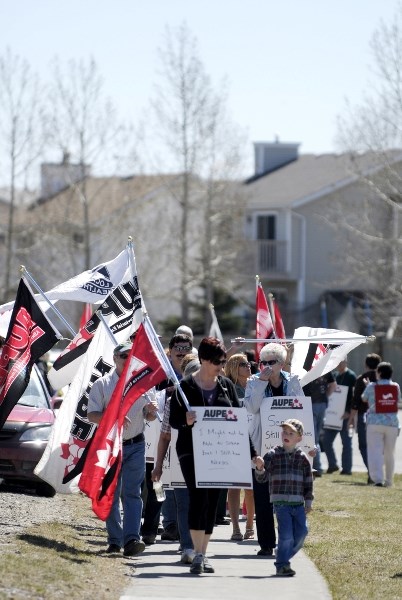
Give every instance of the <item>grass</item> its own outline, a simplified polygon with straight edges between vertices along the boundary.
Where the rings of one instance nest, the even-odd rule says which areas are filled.
[[[309,518],[309,533],[304,548],[327,581],[334,600],[401,600],[402,594],[402,475],[396,476],[394,488],[379,488],[366,485],[366,475],[360,473],[352,476],[328,475],[316,480],[314,509]],[[60,598],[79,600],[95,597],[99,600],[117,598],[126,590],[135,571],[135,561],[118,556],[106,555],[103,551],[106,546],[106,534],[104,524],[93,515],[87,498],[74,495],[62,497],[75,519],[67,523],[53,522],[34,525],[7,540],[1,539],[0,582],[0,600],[56,600]],[[308,599],[308,590],[300,590],[301,596]]]
[[[113,555],[107,555],[103,552],[107,543],[104,523],[100,521],[93,515],[87,498],[76,496],[64,496],[65,501],[73,504],[76,518],[72,523],[42,523],[31,527],[15,537],[2,547],[0,566],[0,599],[15,600],[53,600],[61,598],[80,600],[91,598],[104,599],[118,598],[129,585],[129,578],[135,571],[132,560]]]
[[[397,475],[393,488],[380,488],[367,485],[367,475],[361,473],[350,476],[326,475],[315,481],[315,500],[313,510],[309,517],[309,532],[304,549],[327,581],[334,600],[400,600],[402,596],[402,475]]]

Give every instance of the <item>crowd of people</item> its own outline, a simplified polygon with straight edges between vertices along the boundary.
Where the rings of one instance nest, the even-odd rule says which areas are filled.
[[[258,556],[275,558],[276,574],[287,578],[296,575],[289,562],[302,546],[308,530],[306,515],[312,510],[314,477],[324,475],[320,452],[325,452],[328,462],[327,474],[335,473],[339,468],[333,445],[338,432],[342,440],[341,475],[352,475],[352,449],[351,426],[356,427],[362,458],[368,469],[368,482],[378,486],[391,486],[393,481],[395,444],[399,430],[397,411],[401,396],[398,384],[392,381],[392,366],[373,353],[366,357],[367,370],[358,378],[342,360],[335,373],[328,373],[302,388],[298,377],[289,372],[289,349],[275,341],[264,345],[256,362],[252,353],[239,351],[239,342],[227,351],[220,339],[206,336],[195,349],[191,328],[183,326],[173,334],[166,351],[179,384],[168,379],[135,403],[126,418],[123,435],[123,463],[111,513],[106,522],[108,538],[107,553],[120,553],[122,549],[125,556],[135,556],[154,543],[159,532],[163,541],[179,542],[182,562],[189,565],[191,574],[213,573],[215,569],[207,556],[208,544],[218,520],[220,497],[227,505],[232,526],[231,540],[238,542],[256,537],[259,547]],[[196,486],[192,430],[197,417],[196,407],[245,407],[250,417],[250,464],[253,488],[223,490]],[[281,443],[263,456],[259,455],[262,446],[261,407],[266,397],[311,396],[316,447],[308,457],[299,447],[303,434],[303,423],[293,418],[281,423]],[[133,340],[114,349],[115,370],[95,382],[89,394],[88,420],[99,423],[129,354]],[[176,451],[186,486],[166,490],[165,501],[159,502],[152,485],[163,478],[163,463],[172,438],[172,428],[177,430]],[[329,397],[338,387],[347,387],[345,408],[340,429],[325,428],[325,413]],[[156,418],[163,414],[154,462],[146,464],[144,434],[145,422]],[[246,514],[245,531],[240,530],[239,515],[243,508]],[[184,404],[182,391],[190,406]],[[120,499],[124,507],[121,514]]]

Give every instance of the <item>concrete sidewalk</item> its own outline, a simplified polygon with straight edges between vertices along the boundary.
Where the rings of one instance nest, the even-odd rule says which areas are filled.
[[[272,596],[280,600],[300,600],[301,596],[310,600],[330,600],[331,596],[325,581],[313,564],[301,550],[291,562],[296,575],[290,578],[281,578],[277,577],[273,558],[257,557],[259,546],[256,540],[248,540],[240,542],[233,542],[229,539],[232,532],[231,524],[215,527],[208,549],[208,556],[216,572],[212,574],[194,575],[189,574],[189,565],[185,565],[180,562],[180,555],[177,551],[179,542],[166,542],[158,540],[156,544],[147,547],[144,553],[137,558],[127,559],[136,568],[132,581],[120,600],[172,600],[184,598],[191,600],[217,599],[222,600],[246,600],[251,597],[255,600]],[[241,521],[241,531],[245,529],[245,522]]]

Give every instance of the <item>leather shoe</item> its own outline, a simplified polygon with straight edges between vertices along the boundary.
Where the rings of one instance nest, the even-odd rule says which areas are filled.
[[[155,542],[156,536],[152,534],[148,535],[144,535],[142,536],[142,540],[145,544],[146,545],[151,545],[155,544]]]
[[[107,553],[120,553],[121,547],[115,544],[111,544],[107,547],[106,552]]]
[[[262,548],[257,552],[257,556],[273,556],[273,549],[271,548]]]
[[[126,544],[125,543],[123,555],[126,556],[133,556],[137,555],[141,553],[145,550],[145,546],[144,542],[135,539],[131,540]]]

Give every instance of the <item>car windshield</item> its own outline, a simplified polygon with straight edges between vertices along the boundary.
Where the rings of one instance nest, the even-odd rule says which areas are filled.
[[[27,387],[22,396],[18,402],[19,406],[20,405],[28,406],[36,408],[50,408],[49,403],[35,368],[32,369],[30,380]]]

